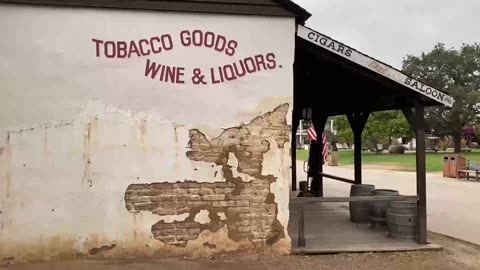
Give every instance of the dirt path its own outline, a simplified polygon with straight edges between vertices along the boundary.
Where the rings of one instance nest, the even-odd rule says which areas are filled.
[[[306,256],[300,255],[278,256],[251,254],[231,254],[209,259],[164,258],[160,259],[96,260],[85,260],[22,264],[18,264],[5,261],[0,263],[0,269],[23,270],[38,270],[42,269],[55,270],[121,270],[125,269],[148,270],[215,270],[219,269],[238,270],[296,270],[329,269],[382,270],[386,269],[403,270],[424,270],[428,269],[443,270],[480,270],[480,247],[467,243],[436,234],[430,234],[429,239],[443,246],[445,250],[432,252],[376,253],[358,253],[323,255],[310,255]]]

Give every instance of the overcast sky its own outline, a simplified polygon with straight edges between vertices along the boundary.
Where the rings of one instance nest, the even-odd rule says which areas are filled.
[[[392,66],[400,68],[403,57],[408,54],[418,55],[423,51],[428,52],[438,42],[445,43],[447,47],[453,47],[457,48],[463,43],[480,42],[480,0],[293,0],[313,15],[306,21],[306,26],[331,37]]]

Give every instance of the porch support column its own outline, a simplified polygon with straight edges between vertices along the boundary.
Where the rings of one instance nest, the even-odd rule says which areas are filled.
[[[415,108],[416,130],[416,152],[417,190],[417,194],[419,199],[417,205],[418,212],[417,221],[417,240],[419,244],[427,244],[427,226],[426,203],[426,175],[425,152],[425,127],[424,110],[424,106],[420,104],[416,104]]]
[[[357,113],[347,114],[347,118],[354,134],[354,178],[355,184],[362,184],[362,166],[361,153],[362,149],[361,136],[367,120],[368,120],[369,114],[367,111],[362,113]]]
[[[292,114],[292,121],[291,142],[291,167],[292,191],[296,191],[297,189],[297,176],[296,157],[296,135],[298,127],[300,122],[301,112],[300,108],[298,108],[294,107]]]
[[[314,155],[312,162],[313,167],[311,177],[312,175],[312,179],[311,190],[317,197],[323,197],[323,176],[318,173],[323,173],[323,164],[324,162],[322,153],[323,147],[322,135],[328,116],[322,114],[318,111],[314,110],[313,112],[312,123],[316,132],[317,136],[317,140],[312,142],[312,151],[309,152]]]

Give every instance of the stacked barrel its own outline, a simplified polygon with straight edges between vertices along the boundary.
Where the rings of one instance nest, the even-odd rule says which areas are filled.
[[[379,227],[388,229],[389,236],[393,238],[406,239],[416,239],[417,208],[417,201],[374,201],[370,202],[349,202],[350,220],[354,223],[370,223],[371,227],[375,228]],[[375,186],[370,184],[352,184],[350,192],[350,196],[400,196],[399,190],[385,189],[375,189]]]

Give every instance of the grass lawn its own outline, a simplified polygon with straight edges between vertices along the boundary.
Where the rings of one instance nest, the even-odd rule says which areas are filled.
[[[362,162],[368,164],[382,164],[399,165],[408,168],[409,171],[415,171],[416,158],[415,153],[395,154],[376,154],[372,152],[362,152]],[[443,159],[446,154],[452,154],[449,152],[443,152],[439,153],[431,152],[427,152],[426,157],[426,169],[431,172],[436,171],[443,171]],[[353,150],[340,150],[337,152],[339,165],[346,165],[354,163],[354,155]],[[462,153],[465,159],[470,160],[480,161],[480,150],[475,149],[468,153]],[[297,150],[297,160],[308,160],[308,150]]]

